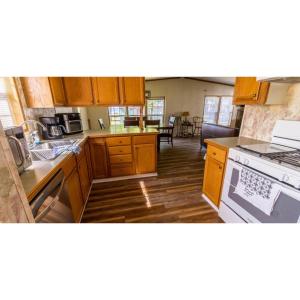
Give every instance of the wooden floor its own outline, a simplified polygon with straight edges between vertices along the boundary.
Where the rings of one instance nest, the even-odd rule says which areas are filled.
[[[162,144],[158,159],[158,176],[154,177],[102,183],[94,184],[81,222],[110,222],[117,223],[124,222],[128,223],[132,222],[153,223],[171,223],[175,222],[188,223],[217,223],[222,222],[215,211],[201,196],[204,166],[204,162],[200,156],[199,138],[182,138],[174,140],[174,148],[164,143]]]

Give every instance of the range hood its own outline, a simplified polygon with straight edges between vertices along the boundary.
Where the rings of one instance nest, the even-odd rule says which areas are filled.
[[[259,81],[270,82],[287,83],[300,83],[300,77],[257,77],[258,82]]]

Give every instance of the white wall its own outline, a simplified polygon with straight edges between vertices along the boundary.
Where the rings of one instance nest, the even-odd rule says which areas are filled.
[[[205,82],[188,79],[179,78],[177,79],[171,79],[150,81],[146,81],[145,89],[151,91],[151,97],[162,96],[166,96],[166,117],[172,114],[177,114],[186,111],[190,112],[190,119],[194,116],[198,116],[202,117],[203,113],[204,101],[204,97],[207,95],[233,95],[233,87],[225,85]]]
[[[194,116],[198,116],[202,117],[204,102],[204,97],[207,95],[233,95],[233,87],[225,85],[205,82],[187,79],[165,79],[167,80],[146,81],[145,89],[151,91],[151,97],[160,96],[165,96],[166,100],[166,119],[170,115],[180,113],[184,111],[189,111],[191,119]],[[109,126],[108,107],[102,107],[94,106],[86,108],[86,116],[90,121],[91,129],[95,130],[99,130],[98,118],[102,118],[106,126]]]

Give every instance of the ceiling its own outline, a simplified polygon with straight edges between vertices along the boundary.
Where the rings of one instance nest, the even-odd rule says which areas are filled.
[[[193,78],[201,80],[214,82],[227,84],[234,85],[235,77],[186,77],[188,78]],[[173,77],[145,77],[146,80],[150,80],[165,79],[169,79]],[[185,77],[181,77],[184,78],[186,78]],[[176,78],[178,78],[177,76]]]

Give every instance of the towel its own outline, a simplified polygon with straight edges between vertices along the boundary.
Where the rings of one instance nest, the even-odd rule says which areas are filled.
[[[74,145],[73,143],[73,145],[57,146],[53,148],[53,151],[55,155],[59,155],[65,151],[70,151],[76,154],[79,154],[80,152],[80,147],[78,145]]]
[[[234,192],[269,216],[272,213],[274,205],[278,198],[280,193],[280,186],[268,178],[265,177],[258,173],[248,169],[242,168],[240,172],[239,180]]]

